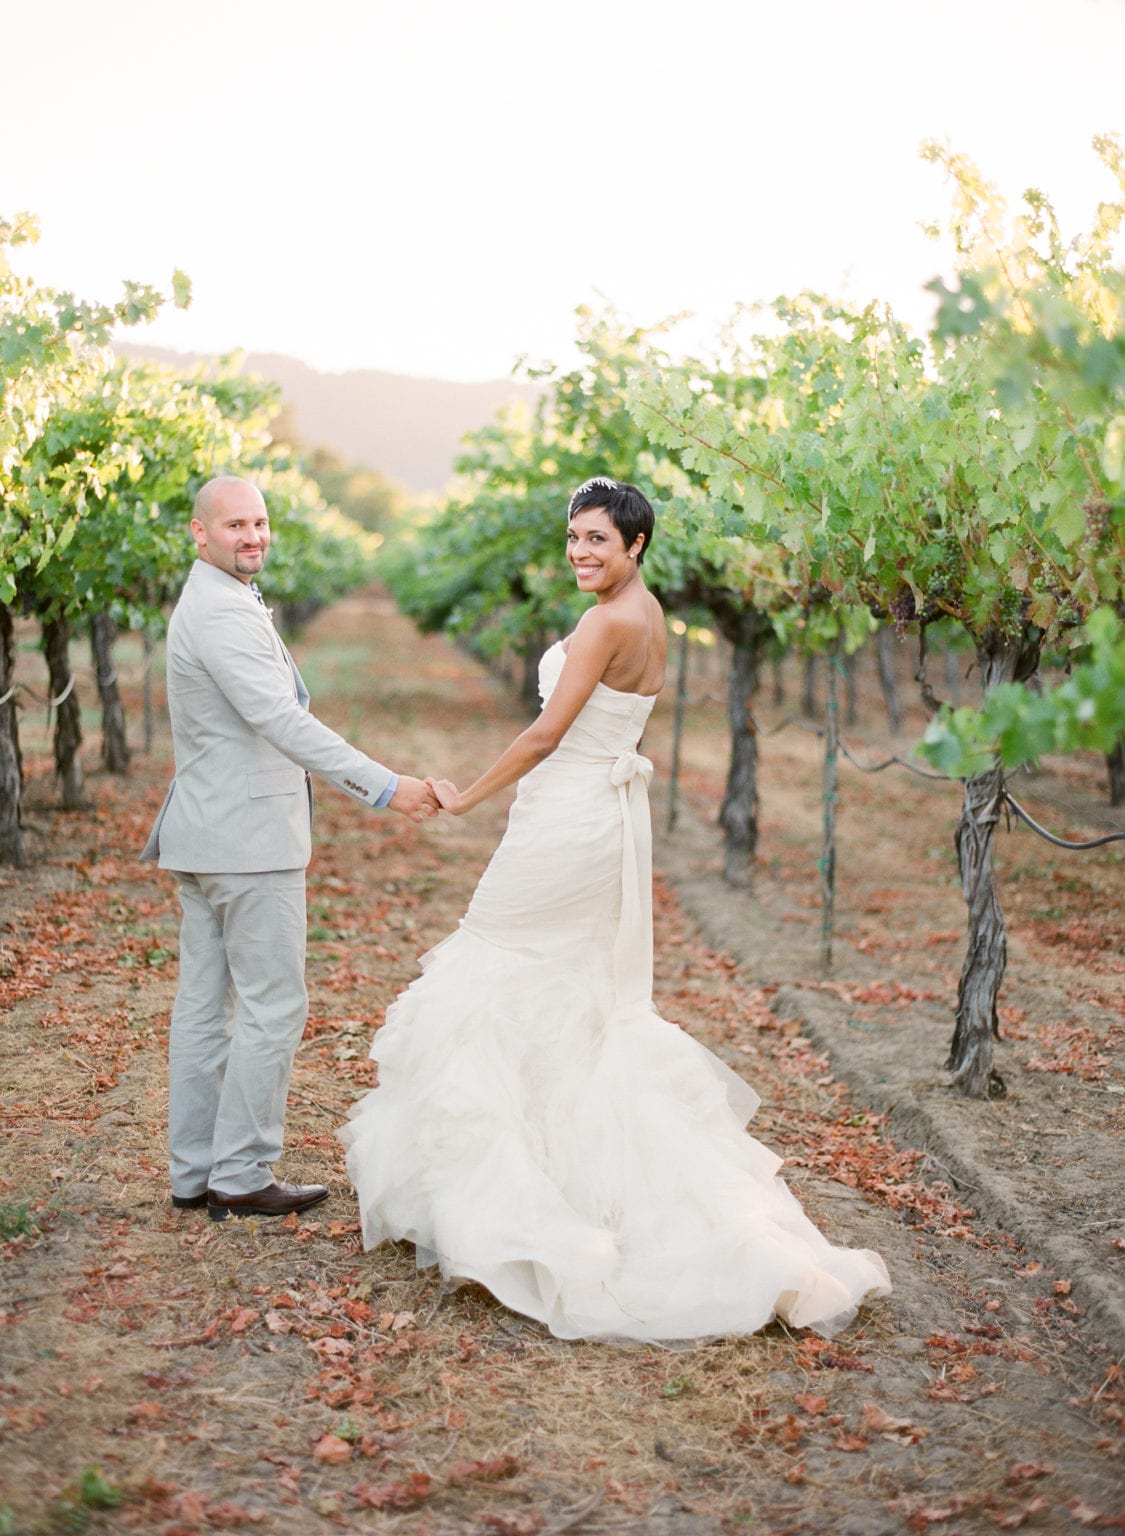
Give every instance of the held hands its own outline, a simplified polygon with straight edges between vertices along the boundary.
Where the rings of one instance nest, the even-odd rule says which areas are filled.
[[[427,778],[426,783],[436,798],[441,808],[455,815],[463,814],[467,808],[461,805],[462,796],[453,782],[447,779],[439,779]]]
[[[388,807],[402,814],[415,823],[420,823],[436,815],[441,807],[429,781],[400,774],[396,790],[388,803]]]

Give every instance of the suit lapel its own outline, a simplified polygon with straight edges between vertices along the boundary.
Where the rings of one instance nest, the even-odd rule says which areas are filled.
[[[275,641],[280,650],[288,668],[293,684],[295,696],[301,708],[307,710],[310,702],[310,694],[292,657],[275,628],[273,632]]]

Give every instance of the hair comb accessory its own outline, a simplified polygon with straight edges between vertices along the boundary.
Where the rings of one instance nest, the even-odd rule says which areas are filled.
[[[573,511],[575,501],[584,492],[597,486],[603,486],[611,490],[618,490],[618,483],[611,478],[600,476],[595,476],[582,483],[573,493],[568,506],[567,513],[568,519]]]

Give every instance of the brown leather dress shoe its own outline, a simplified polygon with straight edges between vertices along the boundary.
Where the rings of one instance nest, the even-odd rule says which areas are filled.
[[[211,1189],[207,1190],[207,1208],[209,1217],[216,1221],[225,1220],[228,1215],[245,1216],[276,1216],[301,1211],[326,1199],[329,1191],[325,1186],[317,1184],[304,1186],[276,1181],[250,1194],[230,1195]]]

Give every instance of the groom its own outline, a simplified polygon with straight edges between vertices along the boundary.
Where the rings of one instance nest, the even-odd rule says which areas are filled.
[[[389,806],[417,823],[438,812],[437,802],[424,781],[395,774],[353,747],[308,712],[308,692],[254,584],[270,546],[267,508],[257,487],[243,478],[222,476],[205,483],[196,497],[191,525],[198,556],[168,625],[167,688],[176,774],[141,856],[177,874],[181,907],[180,984],[172,1015],[169,1046],[169,1166],[174,1207],[206,1207],[215,1221],[231,1215],[282,1215],[326,1199],[325,1186],[276,1182],[271,1167],[280,1155],[290,1071],[307,1015],[305,869],[311,855],[311,773],[317,773],[369,807]]]

